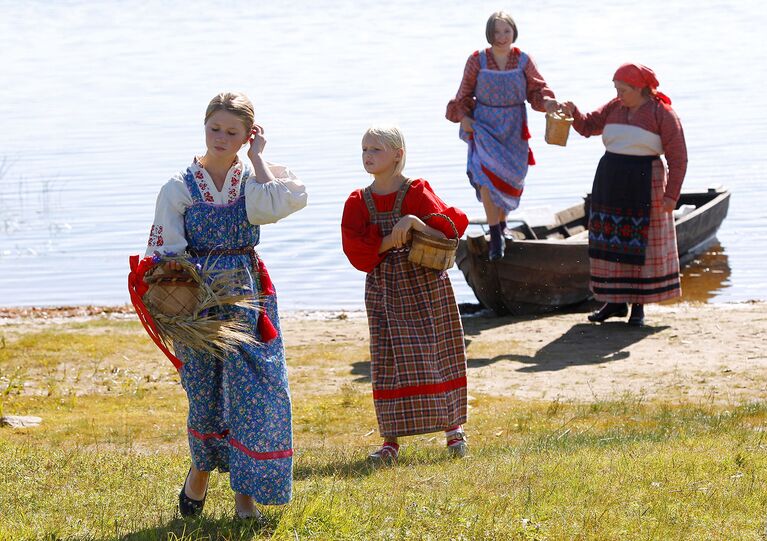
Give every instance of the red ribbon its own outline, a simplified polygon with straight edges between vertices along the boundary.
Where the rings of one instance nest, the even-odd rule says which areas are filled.
[[[270,342],[275,339],[278,335],[277,331],[270,319],[266,313],[262,312],[259,317],[258,322],[258,330],[262,340],[265,342]]]
[[[528,126],[527,122],[525,122],[522,127],[521,139],[527,140],[531,139],[531,135]],[[535,165],[536,163],[532,150],[528,146],[528,165]]]
[[[128,288],[132,305],[133,305],[138,317],[149,336],[172,363],[177,370],[181,369],[183,364],[165,345],[162,340],[150,313],[143,302],[142,297],[148,289],[148,285],[144,281],[144,274],[156,264],[151,257],[146,257],[139,261],[139,255],[134,255],[129,257],[130,268],[130,272],[128,276]]]
[[[531,137],[527,122],[525,122],[522,127],[522,139],[525,140],[529,140]]]
[[[259,280],[263,294],[268,295],[272,295],[275,293],[273,284],[266,268],[262,260],[259,258],[258,262],[259,266],[258,270],[259,274]]]
[[[144,280],[144,274],[156,265],[152,257],[146,257],[140,260],[138,254],[129,258],[131,272],[128,277],[128,286],[131,302],[141,322],[147,333],[157,346],[172,363],[177,370],[181,369],[183,364],[167,347],[163,342],[152,318],[142,299],[143,295],[147,292],[148,286]],[[265,342],[269,342],[278,337],[278,331],[266,313],[262,312],[259,316],[257,326],[261,339]],[[261,285],[262,293],[266,295],[271,295],[275,293],[273,284],[264,263],[259,259],[258,264],[259,280]]]
[[[270,342],[279,336],[277,330],[266,313],[262,312],[259,317],[258,322],[258,330],[262,340],[265,342]],[[259,257],[258,264],[259,280],[261,288],[261,292],[265,295],[274,295],[275,292],[273,284],[263,261]]]

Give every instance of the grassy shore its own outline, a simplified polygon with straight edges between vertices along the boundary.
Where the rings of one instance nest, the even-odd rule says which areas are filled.
[[[449,459],[440,434],[406,438],[398,467],[372,468],[363,459],[379,442],[364,364],[367,359],[367,343],[344,336],[287,346],[294,400],[295,458],[294,500],[287,506],[267,509],[264,527],[233,520],[233,504],[226,474],[213,474],[204,516],[198,520],[180,520],[175,507],[177,494],[189,464],[185,427],[186,401],[174,371],[154,349],[135,320],[94,319],[30,325],[21,322],[0,327],[0,415],[35,415],[44,419],[39,427],[22,429],[0,428],[0,460],[5,470],[0,482],[0,539],[166,540],[317,539],[610,539],[749,540],[764,539],[767,492],[767,405],[759,402],[726,403],[705,399],[665,401],[634,394],[578,402],[555,399],[531,401],[473,392],[469,421],[470,455],[461,460]],[[351,376],[321,389],[309,374],[324,374],[331,370]],[[483,347],[481,334],[474,337],[469,349]]]

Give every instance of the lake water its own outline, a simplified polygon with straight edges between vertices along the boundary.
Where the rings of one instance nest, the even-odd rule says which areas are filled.
[[[339,221],[346,196],[370,181],[360,165],[360,135],[371,122],[394,121],[401,125],[408,141],[408,175],[427,178],[445,200],[478,217],[483,212],[464,176],[466,147],[457,137],[457,126],[444,119],[445,106],[458,87],[467,55],[484,45],[484,25],[488,14],[504,6],[494,2],[464,0],[291,2],[231,2],[221,4],[199,1],[0,2],[0,78],[0,306],[126,303],[127,255],[143,252],[159,187],[204,148],[202,118],[209,99],[221,90],[243,90],[255,101],[257,121],[267,129],[267,159],[290,166],[309,188],[310,206],[280,223],[263,227],[261,251],[279,291],[283,309],[362,308],[364,275],[350,267],[341,250]],[[682,120],[689,148],[688,190],[723,184],[733,192],[729,216],[720,230],[718,245],[685,274],[686,299],[714,302],[767,299],[765,279],[767,114],[764,105],[767,11],[760,0],[727,3],[646,1],[572,2],[547,0],[520,5],[513,12],[520,34],[517,46],[530,53],[557,96],[590,110],[613,97],[611,75],[620,63],[631,60],[652,66]],[[538,166],[531,168],[520,213],[537,217],[577,202],[588,189],[603,146],[598,138],[584,139],[573,133],[566,148],[545,145],[543,114],[531,113],[530,124]],[[456,268],[450,272],[460,302],[474,299]]]

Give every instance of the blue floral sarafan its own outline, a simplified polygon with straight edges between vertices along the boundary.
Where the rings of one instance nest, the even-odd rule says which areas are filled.
[[[193,200],[184,217],[188,249],[197,262],[218,269],[239,269],[243,280],[236,287],[251,294],[260,309],[232,308],[235,316],[251,325],[259,344],[240,346],[236,352],[227,354],[223,360],[179,344],[174,345],[176,354],[183,363],[180,373],[181,381],[189,399],[188,436],[193,463],[198,470],[230,472],[230,485],[235,492],[251,496],[260,504],[286,504],[292,497],[292,458],[293,454],[291,400],[282,337],[279,326],[276,296],[261,261],[252,249],[259,242],[260,228],[248,221],[242,181],[239,197],[229,205],[216,205],[205,201],[190,170],[186,171],[184,180]],[[264,319],[271,332],[265,333]]]
[[[493,203],[505,212],[516,209],[519,205],[530,158],[529,153],[526,105],[526,81],[525,70],[529,57],[524,53],[520,53],[519,63],[516,69],[499,71],[488,69],[486,51],[479,52],[480,66],[475,91],[477,101],[474,111],[473,133],[467,133],[460,127],[458,136],[468,144],[467,174],[477,193],[477,200],[481,201],[480,190],[483,186],[489,189]]]

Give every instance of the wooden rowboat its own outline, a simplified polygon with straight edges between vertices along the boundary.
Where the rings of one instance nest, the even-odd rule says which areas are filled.
[[[523,221],[512,221],[507,232],[504,259],[492,262],[488,261],[488,237],[484,232],[461,239],[456,253],[456,262],[481,304],[499,315],[541,314],[587,301],[592,297],[589,287],[588,233],[587,229],[589,200],[588,195],[582,203],[556,213],[554,223],[550,225],[532,227]],[[730,192],[722,188],[712,188],[703,192],[686,192],[681,195],[675,214],[677,245],[681,265],[685,265],[714,241],[717,231],[728,212]],[[471,220],[470,224],[487,227],[485,220]]]

